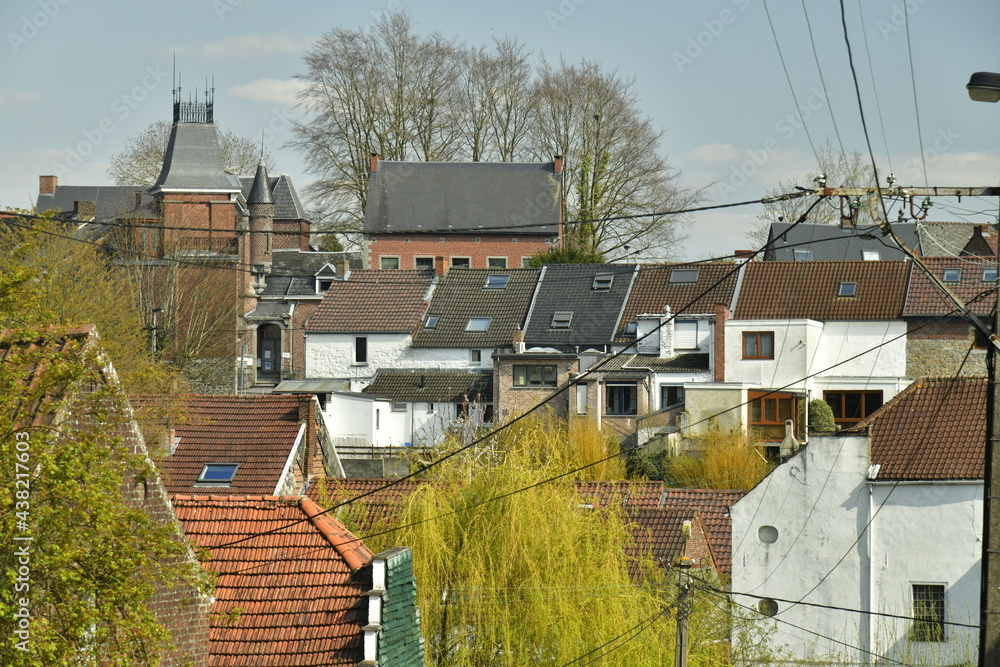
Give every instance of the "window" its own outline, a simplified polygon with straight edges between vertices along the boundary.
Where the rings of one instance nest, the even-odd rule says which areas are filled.
[[[403,402],[395,402],[391,404],[391,412],[407,412],[407,403]]]
[[[786,421],[795,419],[796,398],[791,394],[784,393],[754,392],[749,392],[748,421],[750,427],[756,429],[761,438],[770,441],[780,441],[784,439]]]
[[[576,403],[576,414],[583,415],[587,414],[588,390],[588,385],[584,383],[580,383],[575,385]]]
[[[998,275],[998,269],[994,267],[995,268],[984,268],[982,273],[981,282],[996,282]]]
[[[623,383],[621,384],[608,384],[606,387],[606,414],[611,415],[637,415],[637,388],[636,383]]]
[[[763,598],[758,603],[758,610],[761,615],[768,617],[773,617],[778,613],[779,609],[778,604],[775,600],[768,598]]]
[[[505,289],[510,279],[510,274],[489,274],[483,286],[484,289]]]
[[[838,290],[838,297],[855,297],[857,288],[857,283],[853,282],[840,282]]]
[[[675,321],[674,326],[674,338],[673,342],[674,348],[678,350],[685,349],[698,349],[698,321],[686,320],[684,321]]]
[[[206,464],[203,468],[197,480],[197,485],[212,486],[230,486],[239,465],[235,463],[217,464]]]
[[[811,249],[797,249],[799,248],[793,250],[794,261],[813,261],[813,253]]]
[[[743,359],[774,359],[774,336],[773,332],[745,332],[743,335]]]
[[[592,285],[592,290],[603,291],[610,290],[614,278],[613,274],[599,274],[594,277]]]
[[[522,256],[521,260],[521,264],[522,268],[530,268],[531,266],[531,259],[533,259],[529,256]]]
[[[482,358],[482,350],[478,349],[471,349],[470,352],[470,363],[476,365],[481,364]]]
[[[914,621],[911,636],[911,641],[924,642],[945,642],[944,626],[945,622],[945,585],[933,584],[913,584],[913,615]]]
[[[684,403],[685,397],[683,385],[661,385],[660,390],[660,404],[661,410],[667,410],[682,406]]]
[[[669,282],[672,284],[693,284],[697,282],[700,274],[700,269],[673,269],[670,275]]]
[[[507,257],[488,257],[487,260],[487,268],[498,269],[507,269]]]
[[[635,336],[637,329],[637,321],[632,321],[625,324],[624,335],[628,335]]]
[[[333,283],[333,279],[317,279],[318,293],[324,293],[331,287]]]
[[[491,318],[478,317],[474,317],[469,319],[465,328],[465,332],[486,332],[491,322]]]
[[[400,264],[399,257],[387,256],[381,256],[380,259],[380,268],[383,269],[396,270],[400,268]]]
[[[864,392],[852,391],[824,391],[824,401],[828,403],[832,409],[835,421],[840,427],[849,427],[869,416],[884,404],[882,391],[870,391]]]
[[[354,360],[355,364],[367,364],[368,359],[367,348],[367,337],[363,336],[357,336],[355,339],[355,349]]]
[[[555,365],[513,365],[513,383],[515,387],[557,387],[557,370]]]
[[[876,250],[861,250],[863,261],[877,261],[881,260],[880,251]]]
[[[555,328],[568,329],[571,324],[573,316],[573,311],[556,311],[553,315],[550,328]]]
[[[435,329],[437,325],[439,320],[439,316],[435,315],[428,315],[424,327],[427,329]]]
[[[414,268],[418,270],[432,270],[435,268],[435,264],[434,257],[414,257]]]
[[[471,264],[471,259],[468,257],[450,257],[450,268],[470,268]]]
[[[956,283],[961,282],[962,270],[959,268],[950,268],[944,270],[943,275],[943,282],[950,283]]]

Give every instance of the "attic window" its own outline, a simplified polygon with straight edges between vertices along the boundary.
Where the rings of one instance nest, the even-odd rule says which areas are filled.
[[[317,293],[324,293],[331,287],[333,283],[333,279],[317,279]]]
[[[557,328],[566,329],[570,327],[573,315],[573,311],[556,311],[553,315],[551,323],[551,328]]]
[[[487,276],[486,281],[483,287],[485,289],[505,289],[510,279],[510,274],[491,274]]]
[[[811,249],[794,249],[793,252],[794,261],[813,261],[813,253]]]
[[[592,285],[592,290],[603,291],[610,290],[614,278],[613,274],[599,274],[594,277]]]
[[[490,324],[492,318],[484,317],[474,317],[469,319],[465,328],[465,332],[486,332]]]
[[[842,282],[839,284],[838,295],[840,297],[852,297],[856,296],[857,284],[856,282]]]
[[[862,260],[867,261],[880,261],[881,259],[880,251],[876,250],[862,250]]]
[[[424,328],[429,329],[435,329],[439,320],[439,316],[435,315],[428,315],[425,323]]]
[[[635,335],[637,330],[637,322],[633,321],[626,324],[624,331],[624,335]]]
[[[197,485],[206,486],[229,486],[234,477],[239,464],[233,463],[222,464],[214,463],[209,463],[204,466],[197,480]]]
[[[943,275],[943,282],[950,283],[956,283],[961,282],[962,272],[961,268],[950,268],[944,270]]]
[[[982,273],[981,282],[996,282],[998,277],[998,268],[984,268]]]
[[[692,284],[697,283],[700,273],[700,269],[673,269],[671,272],[669,282],[672,284]]]

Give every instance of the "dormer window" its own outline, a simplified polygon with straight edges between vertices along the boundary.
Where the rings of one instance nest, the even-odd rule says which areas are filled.
[[[438,323],[439,316],[435,315],[428,315],[424,327],[426,329],[435,329]]]
[[[862,260],[867,261],[880,261],[881,259],[880,251],[876,250],[862,250]]]
[[[333,283],[333,279],[317,279],[317,293],[324,293],[331,287]]]
[[[599,291],[606,291],[610,290],[613,282],[614,274],[599,274],[594,277],[592,285],[592,290]]]
[[[961,282],[962,272],[961,268],[949,268],[944,270],[943,275],[943,282],[948,283],[957,283]]]
[[[637,328],[637,322],[633,321],[626,324],[624,330],[624,335],[628,335],[633,336],[636,334]]]
[[[487,276],[483,289],[505,289],[510,279],[510,274],[491,274]]]
[[[840,297],[854,297],[856,294],[857,286],[857,282],[842,282],[839,284],[838,295]]]
[[[551,323],[551,328],[556,329],[568,329],[572,323],[573,311],[556,311],[553,315]]]
[[[492,318],[484,317],[473,317],[468,320],[465,330],[467,332],[486,332],[490,324]]]
[[[201,486],[229,486],[233,480],[238,467],[237,463],[209,463],[204,466],[197,480],[196,485]]]
[[[696,269],[673,269],[671,272],[669,282],[672,284],[692,284],[697,283],[700,273],[700,269],[694,268]]]

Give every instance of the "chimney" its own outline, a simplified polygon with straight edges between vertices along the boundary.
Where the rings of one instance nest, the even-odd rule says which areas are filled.
[[[335,260],[334,265],[336,271],[342,280],[347,280],[349,277],[351,272],[350,267],[350,263],[348,259],[342,259],[340,260]]]
[[[88,222],[93,221],[95,218],[96,206],[94,201],[84,201],[78,200],[74,202],[73,212],[72,216],[73,220]]]
[[[302,460],[302,468],[305,482],[320,470],[323,470],[321,465],[317,471],[314,460],[317,456],[321,456],[321,452],[317,442],[317,424],[316,401],[312,394],[299,395],[298,419],[305,424]]]
[[[525,338],[524,331],[520,329],[516,329],[513,333],[513,351],[518,354],[525,352],[526,347],[524,342]]]
[[[445,258],[441,256],[436,256],[434,265],[435,269],[435,275],[442,277],[447,274],[447,268],[445,264]]]
[[[380,154],[373,152],[370,155],[370,173],[377,173],[380,159]]]
[[[562,167],[563,157],[560,155],[556,155],[553,162],[554,166],[554,173],[558,174],[562,172]]]
[[[52,175],[41,175],[39,178],[39,194],[54,194],[54,191],[58,185],[58,176]]]
[[[740,260],[740,259],[747,260],[752,259],[755,255],[757,251],[751,250],[735,250],[733,254],[735,259]]]
[[[714,382],[725,382],[725,323],[730,317],[730,311],[724,304],[716,304],[715,311],[715,320],[712,353],[714,364]]]

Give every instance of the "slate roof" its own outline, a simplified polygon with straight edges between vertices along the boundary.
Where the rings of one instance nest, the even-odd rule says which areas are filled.
[[[973,257],[925,257],[922,261],[938,278],[943,278],[945,269],[961,269],[960,283],[949,282],[945,285],[976,314],[985,316],[991,315],[996,298],[996,283],[992,281],[986,282],[982,280],[984,268],[997,269],[997,263],[994,257],[981,258]],[[935,286],[922,270],[914,266],[910,273],[903,315],[908,316],[943,316],[950,313],[957,317],[954,303]]]
[[[792,228],[794,223],[776,222],[771,224],[768,249],[764,256],[765,261],[794,261],[794,249],[811,249],[813,261],[859,261],[863,259],[862,250],[878,251],[882,260],[901,260],[906,258],[890,238],[884,237],[882,231],[875,225],[844,229],[837,224],[803,223]],[[893,223],[892,229],[909,248],[916,250],[918,245],[916,223]]]
[[[492,402],[493,393],[492,380],[492,373],[484,373],[460,371],[378,369],[374,379],[364,390],[363,393],[397,402],[437,402],[464,403],[470,401]]]
[[[636,267],[629,264],[558,264],[544,266],[525,328],[525,341],[528,346],[600,346],[612,343],[618,330],[622,312],[629,294]],[[558,311],[572,311],[573,315],[570,327],[565,329],[551,329],[553,315]],[[595,276],[603,274],[615,276],[609,290],[593,290]]]
[[[258,301],[254,310],[244,315],[244,317],[247,321],[270,320],[278,320],[286,317],[290,317],[292,309],[292,304],[284,302],[278,302]]]
[[[320,296],[316,291],[315,275],[328,263],[335,267],[337,262],[346,259],[352,271],[362,268],[361,254],[357,252],[319,252],[282,249],[277,249],[272,252],[271,273],[265,277],[265,287],[260,298],[290,298],[306,296]]]
[[[190,394],[176,398],[176,404],[168,409],[177,411],[173,427],[180,440],[172,454],[162,453],[156,456],[156,464],[163,474],[163,482],[169,493],[211,493],[213,488],[197,485],[197,481],[206,463],[234,463],[239,464],[231,484],[224,493],[270,494],[275,492],[300,429],[299,397],[290,395],[235,396]],[[165,416],[159,410],[163,405],[163,396],[137,396],[131,398],[140,423],[151,419],[162,422]]]
[[[991,225],[979,225],[972,223],[920,221],[917,227],[917,231],[920,241],[920,253],[926,257],[953,256],[961,255],[975,232],[975,227],[980,227],[983,234],[995,253],[997,245],[996,231]]]
[[[938,480],[983,480],[986,431],[986,400],[987,380],[983,378],[945,378],[920,380],[912,384],[858,426],[869,426],[871,463],[880,465],[877,480],[923,481]]]
[[[668,359],[650,355],[622,354],[612,357],[599,365],[595,372],[631,371],[667,373],[701,373],[710,371],[710,355],[706,353],[684,353]]]
[[[75,201],[91,201],[95,203],[95,221],[109,221],[124,217],[158,218],[162,217],[151,209],[153,198],[146,192],[147,186],[138,185],[132,186],[79,186],[57,185],[52,194],[39,194],[36,203],[37,210],[42,211],[54,210],[64,212],[72,212]],[[141,195],[140,206],[137,208],[136,193]]]
[[[394,232],[468,232],[557,235],[559,230],[561,174],[555,173],[553,163],[421,162],[380,161],[376,172],[371,175],[365,212],[364,232],[368,234]]]
[[[275,212],[274,219],[278,220],[287,219],[307,219],[306,211],[301,202],[289,175],[269,176],[268,180],[271,196],[275,205]],[[239,183],[243,197],[248,203],[255,177],[239,177]]]
[[[706,263],[693,264],[640,265],[622,317],[618,333],[619,342],[629,342],[635,339],[634,334],[625,336],[623,330],[626,324],[634,321],[639,314],[664,313],[664,306],[669,306],[673,314],[703,314],[714,313],[717,303],[730,307],[737,282],[739,264]],[[671,283],[670,278],[675,269],[687,271],[698,270],[697,280],[692,283]]]
[[[897,261],[777,262],[752,262],[747,266],[733,319],[801,319],[826,320],[881,320],[898,319],[902,316],[909,262]],[[838,297],[838,289],[841,282],[857,282],[856,297]]]
[[[482,348],[511,347],[514,331],[523,327],[540,272],[540,269],[451,269],[446,276],[439,279],[427,309],[427,316],[438,316],[434,329],[426,328],[426,317],[414,338],[413,347],[430,348]],[[492,317],[487,332],[465,332],[468,320],[473,317]],[[485,288],[487,278],[494,275],[510,276],[505,288]]]
[[[702,519],[710,544],[718,571],[725,576],[731,576],[733,540],[729,507],[746,495],[748,491],[742,490],[691,489],[675,488],[667,488],[662,499],[662,507],[685,507],[697,509]],[[743,536],[737,536],[741,540]]]
[[[232,191],[241,192],[241,184],[239,178],[225,170],[222,163],[217,126],[213,123],[175,122],[172,126],[161,172],[153,189],[167,190]]]
[[[414,331],[422,319],[426,306],[425,298],[434,278],[434,271],[372,269],[352,271],[348,279],[335,281],[326,293],[316,312],[307,320],[306,327],[307,332],[381,333]]]
[[[371,561],[372,553],[348,530],[307,498],[263,496],[206,496],[174,495],[171,499],[184,531],[194,544],[211,549],[211,558],[203,566],[216,574],[209,638],[209,667],[240,667],[254,665],[356,665],[362,658],[363,627],[367,622],[369,577],[359,576],[357,571]],[[275,532],[249,537],[267,531]]]

